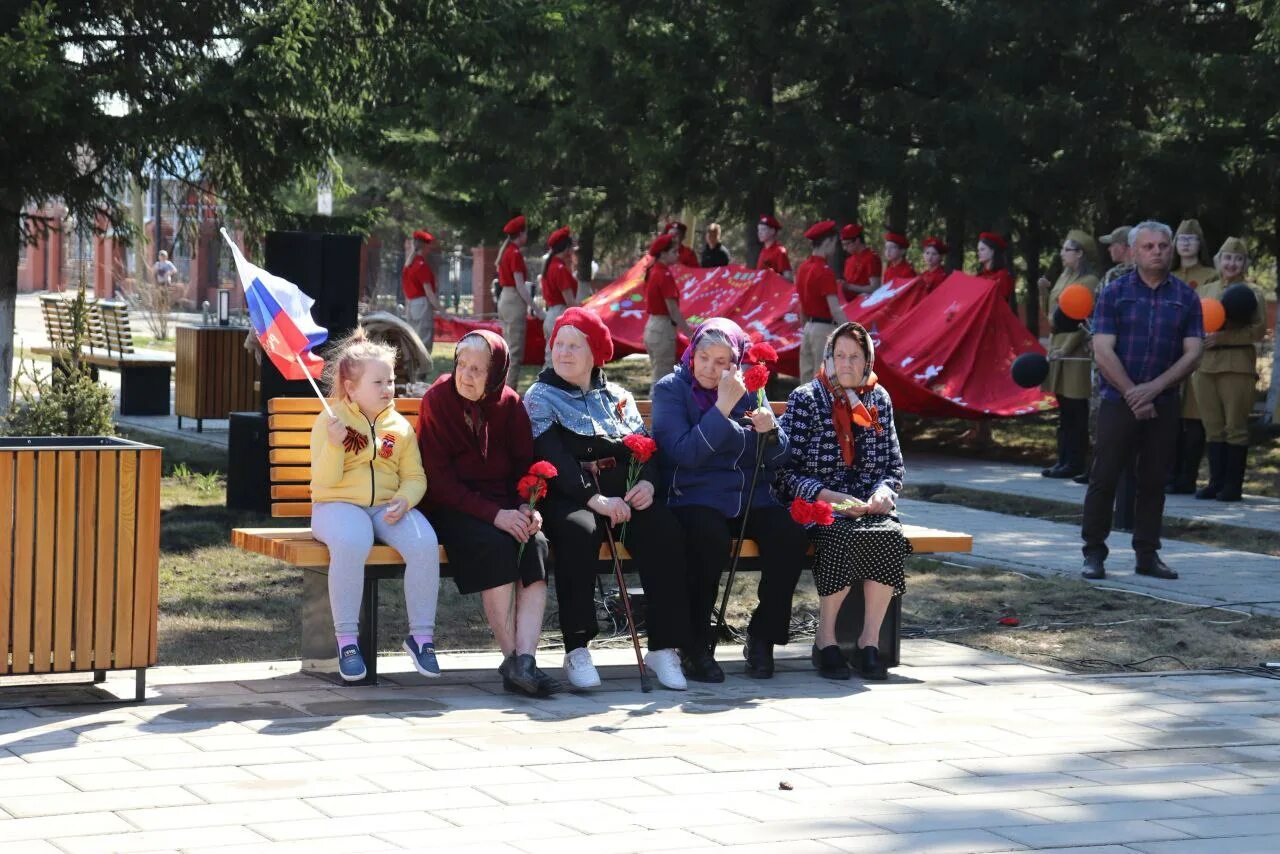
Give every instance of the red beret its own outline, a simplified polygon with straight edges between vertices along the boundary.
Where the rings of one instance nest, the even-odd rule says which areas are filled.
[[[513,218],[506,223],[502,229],[504,233],[510,236],[515,236],[526,229],[526,218],[522,214]]]
[[[782,230],[782,224],[773,215],[765,214],[759,218],[758,224],[766,226],[777,231]]]
[[[651,244],[648,250],[649,255],[656,257],[671,248],[673,244],[673,239],[670,233],[664,233],[656,238]]]
[[[547,239],[546,244],[548,248],[552,248],[562,240],[571,238],[571,231],[568,226],[564,226],[550,233]]]
[[[910,246],[910,242],[907,237],[899,233],[891,232],[886,232],[883,239],[887,242],[891,242],[905,249]]]
[[[683,230],[687,232],[687,226],[682,222],[678,220],[672,220],[667,223],[662,233],[669,233],[677,229]]]
[[[608,328],[594,312],[575,306],[564,311],[557,320],[551,333],[551,344],[553,348],[556,337],[563,327],[574,327],[586,337],[593,357],[593,364],[597,367],[602,366],[612,358],[614,350],[612,339]]]
[[[1008,247],[1007,241],[1000,234],[993,232],[981,232],[978,240],[986,242],[1005,251]]]
[[[814,224],[804,233],[804,237],[809,240],[814,242],[819,241],[837,232],[837,227],[835,222],[830,220],[825,220]]]
[[[947,254],[949,251],[949,247],[937,237],[929,236],[922,241],[922,248],[933,248],[941,254]]]
[[[429,243],[434,241],[434,237],[428,232],[424,230],[418,230],[413,232],[413,239],[423,241]]]
[[[851,223],[844,226],[840,231],[840,238],[843,240],[848,240],[852,241],[861,237],[864,231],[863,226],[855,223]]]

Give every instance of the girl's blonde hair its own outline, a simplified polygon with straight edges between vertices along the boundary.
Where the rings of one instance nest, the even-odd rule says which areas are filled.
[[[341,401],[345,396],[344,381],[358,381],[363,372],[363,363],[369,361],[380,361],[386,363],[394,370],[397,354],[396,349],[390,345],[368,339],[365,328],[358,326],[331,350],[325,367],[324,378],[331,402]]]

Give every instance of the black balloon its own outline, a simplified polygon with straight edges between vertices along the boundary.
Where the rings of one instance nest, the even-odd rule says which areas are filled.
[[[1064,314],[1061,307],[1055,307],[1051,319],[1052,332],[1057,333],[1064,333],[1077,331],[1080,327],[1083,321],[1071,318]]]
[[[1015,383],[1021,387],[1028,388],[1039,386],[1047,378],[1049,371],[1049,363],[1045,355],[1037,353],[1024,353],[1015,359],[1011,367],[1011,376]]]
[[[1237,283],[1226,288],[1222,295],[1221,300],[1227,320],[1237,324],[1246,324],[1252,319],[1257,308],[1257,299],[1251,288],[1243,283]]]

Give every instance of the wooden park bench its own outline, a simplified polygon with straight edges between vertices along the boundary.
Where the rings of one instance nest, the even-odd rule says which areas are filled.
[[[117,371],[121,374],[120,413],[126,415],[168,415],[170,407],[170,375],[175,361],[173,356],[138,355],[134,348],[127,305],[119,302],[92,301],[87,303],[86,329],[80,358],[93,368]],[[52,356],[56,361],[66,356],[73,340],[72,301],[52,294],[39,298],[49,346],[31,348],[32,352]]]
[[[267,556],[303,570],[302,657],[303,671],[335,679],[338,667],[328,594],[327,574],[329,559],[327,547],[314,538],[310,527],[269,527],[233,529],[232,542],[236,548]],[[273,398],[268,405],[271,512],[273,517],[308,519],[311,514],[310,487],[310,432],[322,405],[317,398]],[[376,650],[379,581],[403,577],[403,558],[392,547],[376,543],[368,557],[360,616],[359,643],[363,651]],[[904,532],[917,554],[971,552],[972,536],[904,524]],[[880,650],[890,667],[899,663],[901,615],[901,597],[895,597],[882,629]],[[862,591],[855,585],[848,596],[837,629],[842,645],[856,640],[862,621]],[[740,570],[758,570],[759,552],[755,541],[747,540],[742,543]],[[397,398],[394,405],[416,429],[420,402],[419,398]],[[376,654],[366,656],[367,678],[358,684],[377,684]],[[600,572],[613,572],[607,543],[600,550]],[[441,577],[449,577],[447,553],[440,547]],[[647,425],[650,414],[650,401],[637,401]],[[631,558],[621,543],[618,551],[624,561]],[[772,403],[777,414],[785,410],[785,403]]]

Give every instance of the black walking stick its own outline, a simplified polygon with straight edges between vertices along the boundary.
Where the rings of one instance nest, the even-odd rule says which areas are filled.
[[[612,519],[605,516],[604,523],[615,574],[615,578],[628,624],[639,671],[642,692],[649,693],[652,688],[641,653],[637,631],[629,596],[612,529]],[[598,494],[602,495],[596,463],[586,464],[592,476]]]
[[[758,437],[753,472],[742,515],[742,519],[738,536],[734,544],[724,591],[721,601],[716,628],[712,640],[712,653],[725,629],[728,602],[741,553],[742,545],[745,534],[755,488],[762,466],[765,446],[779,441],[776,429]]]

